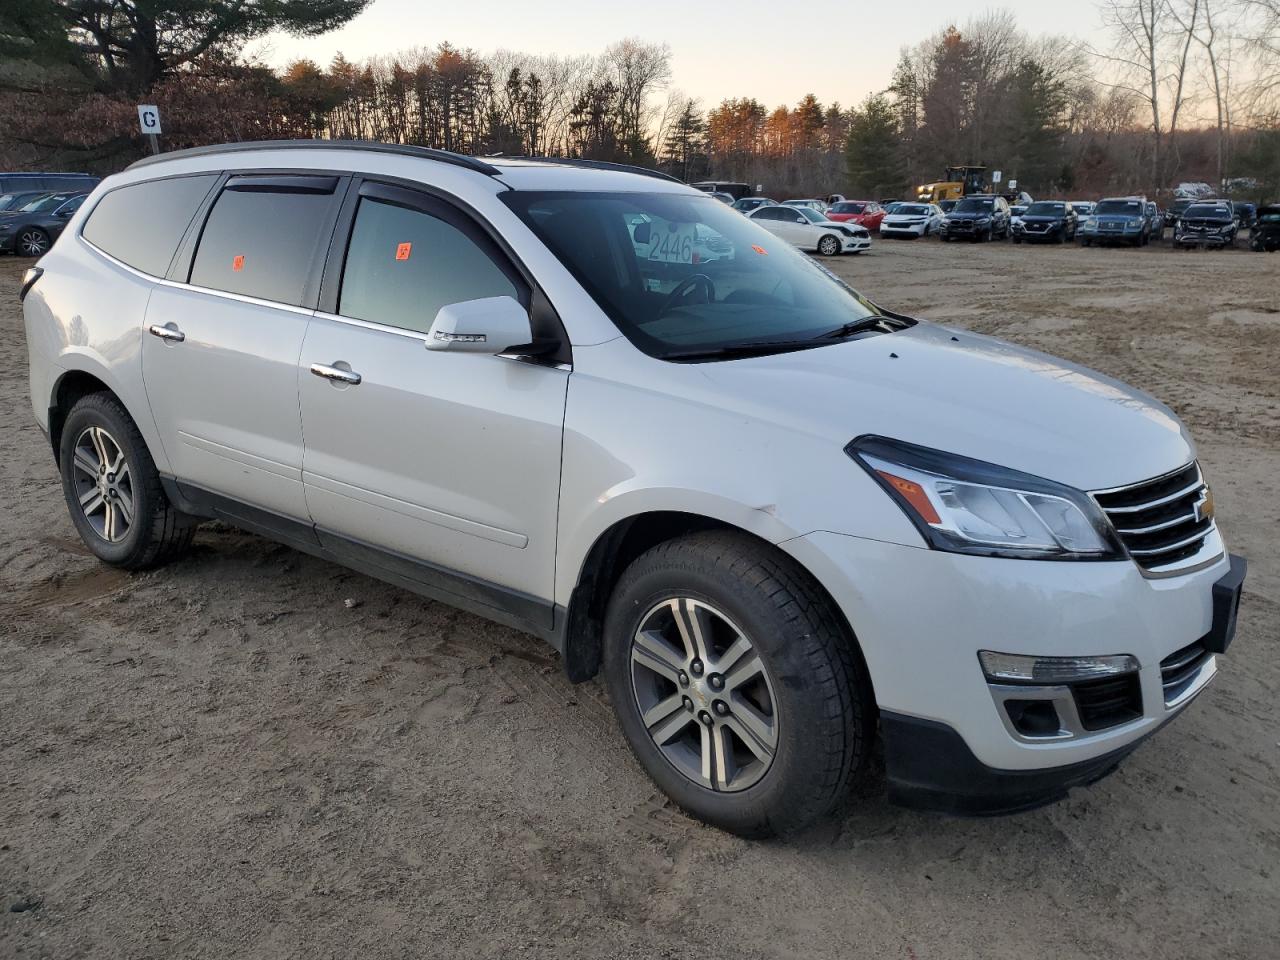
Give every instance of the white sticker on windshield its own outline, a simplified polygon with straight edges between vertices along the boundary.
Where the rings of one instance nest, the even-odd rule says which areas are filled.
[[[667,263],[691,264],[693,262],[696,227],[691,223],[680,224],[676,223],[655,223],[651,233],[648,260]]]

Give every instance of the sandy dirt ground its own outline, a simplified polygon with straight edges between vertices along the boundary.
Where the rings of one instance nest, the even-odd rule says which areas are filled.
[[[1275,958],[1280,947],[1280,545],[1280,257],[1249,254],[945,245],[894,241],[833,267],[883,304],[1069,357],[1148,389],[1186,418],[1197,437],[1230,546],[1251,559],[1240,632],[1213,688],[1109,779],[1045,810],[978,822],[911,813],[887,805],[875,770],[835,818],[788,842],[747,842],[699,825],[666,804],[628,753],[599,684],[569,685],[552,653],[533,639],[223,526],[204,528],[187,560],[135,577],[100,566],[79,543],[67,518],[51,455],[31,419],[17,284],[22,261],[0,260],[0,492],[4,519],[0,582],[0,957],[95,958],[669,957],[762,958]]]

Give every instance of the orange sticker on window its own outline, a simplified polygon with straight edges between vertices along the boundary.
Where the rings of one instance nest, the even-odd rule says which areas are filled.
[[[245,259],[243,255],[237,255],[233,256],[232,269],[237,272],[242,271]]]
[[[404,242],[397,246],[395,257],[396,261],[404,261],[410,259],[412,244],[409,242]]]
[[[758,254],[763,255],[767,255],[767,251],[762,247],[758,245],[752,245],[751,249]]]

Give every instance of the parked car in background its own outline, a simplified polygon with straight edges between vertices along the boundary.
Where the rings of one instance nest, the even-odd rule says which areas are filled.
[[[1257,211],[1254,225],[1250,233],[1250,249],[1256,252],[1272,252],[1280,249],[1280,204],[1273,204],[1260,207]]]
[[[1104,198],[1096,206],[1091,216],[1085,219],[1079,230],[1080,243],[1084,246],[1089,246],[1096,242],[1100,244],[1121,243],[1133,246],[1141,246],[1149,243],[1153,229],[1146,199],[1141,197]]]
[[[79,208],[88,194],[82,193],[53,193],[36,198],[16,210],[0,214],[0,252],[13,252],[21,256],[32,257],[43,256],[62,232],[70,218]]]
[[[806,251],[815,251],[825,256],[833,256],[842,253],[859,253],[871,247],[870,234],[865,228],[829,221],[821,214],[809,207],[782,204],[762,207],[748,214],[749,218],[780,238]]]
[[[1186,208],[1175,225],[1173,240],[1175,246],[1186,248],[1193,247],[1211,247],[1218,248],[1234,246],[1239,229],[1234,208],[1229,201],[1199,201]]]
[[[1150,229],[1149,236],[1159,241],[1163,239],[1164,221],[1163,213],[1155,202],[1148,201],[1147,206],[1147,218],[1150,225]]]
[[[571,682],[599,679],[637,763],[673,802],[705,822],[748,836],[796,831],[843,804],[852,785],[887,783],[891,801],[963,814],[1021,812],[1100,779],[1207,690],[1232,642],[1246,562],[1228,553],[1190,432],[1163,403],[1116,380],[1012,343],[918,320],[874,302],[721,204],[654,172],[338,143],[242,144],[167,153],[134,165],[99,188],[21,285],[29,410],[49,444],[66,510],[87,553],[124,571],[160,567],[189,553],[199,523],[218,518],[548,641]],[[695,236],[722,240],[736,255],[706,266],[693,261]],[[1123,805],[1125,790],[1100,790],[1061,816]],[[1185,728],[1182,749],[1188,764],[1208,758],[1215,746]],[[176,598],[197,575],[188,567],[164,583]],[[548,790],[558,775],[551,761],[530,771]],[[156,702],[177,711],[179,684],[166,684]],[[566,763],[618,764],[612,755],[556,757]],[[627,238],[630,223],[651,225],[647,247]],[[1159,809],[1116,811],[1121,820],[1159,819]],[[476,776],[463,755],[443,777]],[[398,747],[419,757],[431,746],[408,736]],[[981,833],[1023,839],[1018,823]],[[651,792],[624,773],[637,805]],[[878,838],[876,856],[911,840]],[[325,642],[351,658],[339,630]],[[182,616],[209,619],[197,600]]]
[[[825,202],[829,207],[837,203],[845,201],[846,197],[841,194],[831,194],[825,198]]]
[[[1027,211],[1029,204],[1022,204],[1011,204],[1010,209],[1010,219],[1011,231],[1019,225],[1022,217]]]
[[[1192,203],[1197,202],[1193,198],[1187,197],[1178,197],[1171,202],[1164,212],[1164,216],[1163,223],[1166,228],[1171,228],[1175,226],[1178,219],[1181,215]]]
[[[870,231],[874,232],[879,229],[886,212],[885,208],[875,201],[841,201],[828,208],[826,212],[827,219],[837,222],[851,222],[865,227]]]
[[[1037,201],[1029,206],[1019,221],[1015,221],[1012,227],[1012,239],[1015,244],[1023,242],[1048,242],[1061,244],[1074,241],[1078,230],[1078,217],[1070,203],[1063,201]]]
[[[777,205],[776,201],[769,198],[761,197],[744,197],[733,202],[733,208],[743,213],[748,213],[762,206]]]
[[[1084,219],[1092,214],[1096,205],[1093,201],[1069,201],[1078,218]]]
[[[959,201],[954,199],[945,199],[936,201],[935,205],[942,211],[944,215],[950,213],[955,207]]]
[[[100,182],[101,178],[87,173],[57,172],[0,172],[0,193],[29,192],[51,193],[58,192],[89,192]]]
[[[1254,203],[1235,201],[1232,205],[1236,215],[1240,229],[1251,229],[1256,221],[1257,213],[1257,207]]]
[[[913,238],[927,237],[935,234],[940,230],[943,219],[942,211],[935,204],[900,202],[893,205],[892,211],[886,211],[880,223],[880,236],[885,237],[898,237]]]
[[[827,209],[827,205],[824,201],[814,198],[806,199],[792,199],[783,201],[783,205],[794,207],[807,207],[825,215]]]
[[[23,191],[0,194],[0,213],[14,210],[40,197],[48,195],[48,191]]]
[[[1009,238],[1011,229],[1010,205],[1004,197],[989,195],[971,195],[958,201],[953,209],[944,218],[940,234],[945,242],[965,239],[978,242]]]
[[[710,191],[709,195],[715,199],[727,205],[732,206],[735,202],[735,198],[731,195],[727,193],[715,191]]]
[[[745,183],[725,181],[705,181],[688,184],[693,188],[708,193],[727,193],[736,200],[748,196],[753,192],[751,186]]]

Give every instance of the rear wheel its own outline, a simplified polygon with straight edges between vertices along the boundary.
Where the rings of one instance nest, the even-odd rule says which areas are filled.
[[[743,836],[785,833],[799,829],[831,809],[842,796],[868,750],[872,735],[873,699],[862,666],[829,601],[803,570],[773,547],[732,531],[691,535],[656,546],[629,566],[615,589],[606,616],[604,675],[618,720],[638,760],[658,786],[690,814]]]
[[[47,232],[37,227],[27,227],[20,230],[15,242],[15,249],[20,255],[28,257],[40,257],[50,249],[52,242]]]
[[[820,238],[818,245],[818,252],[824,256],[834,256],[838,254],[840,250],[840,242],[835,236],[827,234]]]
[[[99,559],[131,571],[156,566],[176,558],[190,546],[198,520],[179,512],[169,501],[142,436],[121,403],[108,393],[87,395],[75,404],[63,425],[59,463],[65,497],[72,520],[83,541]]]

